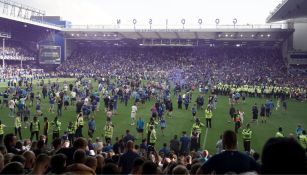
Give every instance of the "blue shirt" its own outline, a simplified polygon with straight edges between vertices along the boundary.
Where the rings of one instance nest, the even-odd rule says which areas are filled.
[[[161,121],[160,119],[160,126],[161,128],[165,128],[166,126],[166,122],[163,118]]]
[[[137,129],[144,129],[145,122],[143,121],[145,120],[139,119],[138,118],[136,125],[137,125]]]
[[[189,149],[190,139],[191,138],[186,135],[185,135],[180,138],[181,146],[181,150],[184,151],[188,151]]]
[[[90,120],[88,123],[88,128],[91,130],[95,130],[95,124],[96,126],[95,120]]]
[[[168,154],[169,156],[170,150],[168,148],[164,147],[160,149],[159,153],[162,153],[167,156]]]

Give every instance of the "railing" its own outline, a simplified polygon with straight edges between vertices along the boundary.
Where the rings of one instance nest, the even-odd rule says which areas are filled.
[[[161,29],[166,30],[179,30],[200,29],[282,29],[284,24],[283,23],[280,23],[276,24],[256,24],[236,25],[217,25],[211,24],[205,25],[207,24],[199,25],[167,25],[169,26],[163,25],[151,25],[153,26],[145,25],[94,25],[71,25],[66,27],[65,29],[86,30],[86,29],[99,30],[114,30],[112,29],[123,30],[127,29],[134,30],[132,29],[139,30],[157,30]]]

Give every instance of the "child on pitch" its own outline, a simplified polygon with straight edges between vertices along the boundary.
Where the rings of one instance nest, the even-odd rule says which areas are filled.
[[[131,107],[131,125],[135,125],[136,111],[137,113],[138,108],[137,107],[137,103],[133,103],[135,104]]]
[[[43,114],[41,110],[41,107],[40,100],[37,100],[36,107],[36,116],[42,116]]]
[[[192,117],[193,117],[192,121],[195,121],[196,119],[196,115],[197,109],[196,104],[194,104],[191,109],[192,113]]]
[[[281,101],[279,97],[277,100],[276,108],[276,112],[280,107],[280,103]]]
[[[242,125],[244,120],[244,115],[245,115],[244,111],[242,109],[239,111],[239,115]]]
[[[166,127],[166,119],[165,121],[164,117],[162,117],[159,123],[161,130],[162,136],[164,136],[164,130]]]

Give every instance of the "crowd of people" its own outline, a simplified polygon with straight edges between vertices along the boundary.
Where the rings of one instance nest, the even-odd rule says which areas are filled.
[[[235,130],[225,132],[217,144],[217,152],[209,154],[208,150],[201,150],[200,140],[202,137],[201,128],[205,127],[196,116],[197,108],[205,108],[206,128],[212,128],[211,120],[216,104],[216,95],[210,96],[208,105],[204,105],[204,100],[202,96],[197,97],[196,105],[192,107],[193,124],[191,134],[185,130],[180,137],[176,136],[171,140],[169,144],[165,143],[161,149],[156,146],[158,125],[162,128],[166,126],[162,124],[165,117],[172,117],[172,112],[175,108],[170,99],[171,95],[178,93],[177,108],[189,109],[190,92],[170,92],[170,86],[162,82],[162,88],[153,82],[147,83],[143,88],[140,80],[126,78],[114,80],[96,77],[93,81],[98,81],[98,88],[93,87],[92,80],[79,78],[73,83],[66,82],[62,85],[58,82],[53,82],[41,80],[38,85],[43,91],[34,94],[32,83],[25,79],[17,84],[10,84],[3,94],[3,102],[2,107],[9,107],[9,117],[14,117],[15,134],[5,133],[5,123],[0,123],[0,144],[4,142],[3,153],[3,174],[21,174],[28,173],[39,174],[52,173],[61,174],[65,173],[110,174],[200,174],[213,172],[220,174],[232,172],[237,173],[249,172],[260,173],[306,173],[305,154],[307,143],[306,131],[301,127],[297,129],[297,139],[294,135],[287,138],[280,127],[275,138],[268,141],[263,150],[260,163],[259,154],[252,152],[250,143],[252,132],[249,127],[237,126],[237,118],[241,118],[241,113],[235,111],[231,116],[235,123]],[[128,129],[122,138],[113,138],[114,125],[117,125],[112,120],[120,102],[127,106],[127,100],[131,99],[135,102],[131,109],[131,126],[136,125],[139,136],[134,136]],[[96,110],[104,110],[106,114],[106,121],[103,130],[103,138],[97,138],[93,141],[93,134],[96,129],[95,116]],[[151,118],[147,124],[137,113],[139,104],[146,103],[149,99],[157,101],[151,109]],[[71,107],[71,105],[75,106],[77,117],[64,129],[59,118],[63,116],[61,111]],[[44,98],[48,99],[50,113],[56,112],[56,117],[52,119],[45,117],[43,123],[37,119],[43,117],[41,102]],[[237,134],[241,132],[240,127],[244,128],[242,132],[245,152],[237,151]],[[23,139],[23,131],[29,129],[32,137]],[[35,113],[31,117],[29,108],[35,105]],[[276,153],[269,151],[280,147],[285,148]],[[292,150],[283,155],[284,159],[279,158],[284,150]],[[88,140],[84,134],[84,128],[88,128]],[[141,143],[137,144],[136,137],[142,137]],[[230,103],[235,104],[237,99],[231,99]],[[282,164],[289,166],[278,167]]]
[[[234,105],[248,97],[262,97],[278,99],[278,104],[274,105],[272,100],[268,100],[260,109],[261,121],[265,123],[265,116],[269,118],[274,108],[282,104],[283,110],[287,109],[286,100],[295,96],[304,101],[305,95],[305,80],[301,77],[293,77],[284,73],[284,69],[278,50],[236,49],[219,49],[203,50],[192,48],[115,48],[81,48],[73,52],[69,59],[59,66],[55,75],[60,76],[77,77],[76,81],[63,83],[42,79],[35,86],[29,78],[17,76],[17,80],[6,80],[8,87],[1,93],[2,101],[1,107],[9,108],[9,116],[14,118],[14,124],[15,134],[5,132],[6,124],[0,121],[0,145],[4,143],[0,150],[0,167],[2,174],[23,174],[27,173],[38,174],[62,174],[67,173],[88,174],[202,174],[215,173],[219,174],[252,172],[257,173],[299,173],[304,174],[306,170],[306,155],[307,139],[306,132],[300,125],[295,136],[291,134],[288,138],[279,127],[274,138],[268,140],[264,146],[260,162],[258,153],[253,152],[251,144],[252,131],[248,125],[243,125],[244,112],[235,109]],[[210,128],[215,126],[211,121],[216,108],[218,95],[229,95],[230,112],[230,122],[234,122],[234,130],[225,131],[217,143],[217,153],[211,153],[201,149],[202,128]],[[166,126],[165,117],[173,118],[172,112],[176,108],[180,110],[191,110],[191,119],[193,123],[191,130],[184,131],[181,136],[176,136],[168,143],[164,143],[161,149],[157,147],[157,131],[160,126],[162,134]],[[122,138],[112,136],[116,123],[111,120],[117,112],[119,104],[127,106],[130,99],[135,103],[131,107],[131,125],[136,127],[138,135],[134,137],[128,129]],[[139,105],[146,103],[154,99],[154,104],[151,108],[150,120],[146,123],[144,119],[137,114]],[[75,106],[76,117],[69,122],[67,128],[63,128],[61,121],[62,112]],[[105,127],[96,126],[95,117],[98,110],[104,111],[106,116]],[[42,102],[45,98],[48,102],[48,112],[56,113],[56,117],[52,119],[45,117]],[[241,134],[244,141],[244,153],[237,150],[237,134]],[[199,120],[197,112],[200,108],[205,110],[205,125]],[[253,122],[258,122],[258,105],[252,106]],[[93,136],[97,129],[103,129],[103,137],[96,138],[93,142]],[[196,90],[200,91],[194,105],[192,101],[192,93]],[[23,139],[23,130],[30,130],[31,137]],[[207,103],[203,96],[211,91]],[[177,100],[177,106],[171,102],[174,96]],[[136,137],[141,138],[141,144],[136,143]],[[94,87],[92,81],[98,82],[98,88]],[[84,128],[87,128],[87,140],[84,134]],[[31,106],[36,110],[33,114],[30,110]],[[42,92],[34,92],[37,87]],[[90,80],[82,77],[92,77]],[[43,122],[39,121],[43,117]]]
[[[140,145],[135,144],[133,136],[128,134],[124,136],[123,141],[116,141],[113,145],[109,143],[106,146],[98,137],[94,143],[91,139],[87,140],[81,137],[77,138],[71,146],[64,140],[60,138],[54,139],[50,148],[46,146],[44,136],[37,141],[31,142],[26,139],[23,143],[17,140],[15,134],[6,134],[4,138],[4,146],[0,146],[0,174],[86,174],[187,174],[209,174],[213,173],[220,174],[238,174],[242,173],[257,174],[306,174],[306,152],[293,138],[279,137],[269,139],[264,146],[260,162],[258,153],[251,156],[243,152],[237,151],[237,137],[234,131],[228,130],[224,132],[221,141],[223,150],[219,153],[213,155],[209,154],[207,150],[199,152],[194,151],[189,154],[176,154],[176,146],[182,147],[183,135],[180,140],[172,139],[170,149],[166,144],[159,150],[144,143]]]
[[[280,50],[276,49],[234,48],[211,48],[207,49],[195,48],[145,48],[141,47],[137,48],[122,48],[113,47],[109,48],[77,48],[66,61],[58,67],[57,71],[62,75],[79,75],[79,74],[91,76],[99,75],[103,76],[122,77],[136,77],[141,79],[158,81],[162,79],[166,79],[173,83],[190,88],[202,87],[203,89],[211,87],[218,89],[230,89],[237,91],[247,90],[253,93],[258,89],[258,94],[262,93],[283,92],[294,98],[305,100],[306,96],[306,80],[304,76],[294,75],[284,73],[287,71],[285,65],[282,60]]]
[[[25,48],[25,47],[11,43],[8,43],[5,48],[4,51],[2,47],[0,49],[0,54],[2,58],[4,56],[5,61],[6,60],[25,60],[23,61],[29,60],[33,60],[37,59],[37,54],[35,54],[35,52]]]

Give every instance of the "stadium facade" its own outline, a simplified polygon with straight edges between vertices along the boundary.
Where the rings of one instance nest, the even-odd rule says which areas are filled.
[[[149,26],[139,26],[132,23],[131,26],[120,26],[120,24],[105,26],[94,25],[74,26],[70,22],[61,20],[61,17],[51,16],[46,16],[44,11],[38,10],[21,5],[13,4],[9,1],[1,1],[2,11],[0,14],[0,32],[4,48],[6,43],[13,42],[18,42],[31,48],[35,55],[35,59],[36,63],[44,67],[54,68],[59,64],[65,61],[78,46],[102,46],[123,47],[127,46],[148,47],[247,47],[279,48],[282,54],[283,59],[288,68],[292,66],[296,68],[305,71],[305,65],[307,65],[307,55],[306,50],[298,50],[293,47],[296,46],[296,37],[295,22],[290,20],[285,21],[281,23],[274,23],[263,25],[237,25],[234,23],[231,25],[220,25],[217,23],[213,26],[208,25],[188,26],[165,26],[161,27]],[[268,22],[281,20],[285,18],[282,11],[293,6],[290,1],[284,1],[282,5],[279,5],[278,10],[268,17]],[[305,9],[306,1],[293,1],[293,3],[302,3],[302,8]],[[2,59],[4,61],[11,58],[5,58],[3,53]],[[26,58],[18,61],[28,61]],[[298,15],[302,15],[301,11]],[[281,16],[278,20],[278,15]],[[296,17],[295,15],[290,16]]]

